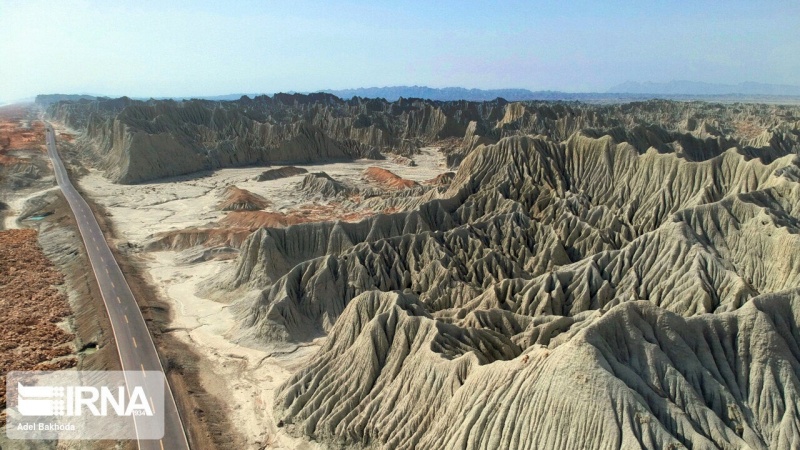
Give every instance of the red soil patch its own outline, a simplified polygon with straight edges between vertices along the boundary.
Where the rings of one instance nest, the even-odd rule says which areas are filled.
[[[339,220],[347,222],[356,222],[375,214],[371,211],[356,212],[343,210],[340,204],[336,203],[330,204],[312,204],[302,206],[285,214],[280,212],[264,211],[231,211],[215,226],[200,228],[191,228],[167,232],[159,234],[156,240],[147,246],[149,250],[160,249],[180,250],[200,245],[211,247],[224,245],[238,248],[252,232],[264,227],[273,228],[281,228],[302,223],[317,222]]]
[[[238,211],[230,213],[218,223],[222,226],[226,227],[243,228],[251,231],[263,227],[284,227],[304,222],[300,218],[293,216],[288,216],[282,213],[262,211]]]
[[[356,222],[368,217],[374,215],[374,212],[368,210],[364,211],[349,211],[343,210],[338,202],[324,204],[315,204],[304,205],[290,212],[290,216],[301,218],[303,222],[316,222],[340,220],[346,222]]]
[[[3,150],[0,150],[0,166],[11,166],[20,162],[21,160],[18,158],[4,154]]]
[[[66,296],[53,286],[63,284],[64,277],[44,255],[37,243],[37,232],[32,229],[0,231],[0,407],[5,405],[6,374],[10,371],[37,370],[59,370],[75,366],[74,347],[72,343],[74,336],[56,325],[71,314]],[[0,424],[6,420],[2,415]]]
[[[248,229],[240,227],[219,228],[215,227],[209,227],[207,228],[189,228],[181,230],[160,233],[155,241],[148,245],[148,250],[152,250],[156,249],[161,250],[179,250],[201,245],[208,247],[224,246],[239,247],[252,231]]]
[[[420,186],[414,181],[402,178],[388,170],[376,167],[369,167],[363,172],[366,178],[387,188],[396,189],[405,189]]]
[[[238,211],[229,213],[225,218],[220,221],[220,225],[224,227],[232,227],[245,228],[251,231],[264,227],[285,227],[302,223],[338,220],[349,222],[355,222],[372,215],[371,211],[361,212],[343,211],[337,202],[329,204],[312,204],[302,206],[285,214],[278,212],[256,211]]]
[[[14,113],[14,109],[10,112],[0,108],[0,149],[9,150],[32,149],[30,148],[42,149],[45,143],[44,138],[44,124],[39,121],[30,121],[30,127],[25,126],[26,119],[24,114],[20,114]]]
[[[751,121],[737,121],[739,122],[734,122],[734,126],[738,135],[745,139],[752,139],[757,137],[767,129]]]
[[[9,152],[17,150],[32,150],[43,151],[45,143],[44,134],[44,124],[39,121],[30,120],[31,114],[30,108],[23,105],[9,105],[11,106],[0,107],[0,165],[13,165],[20,161],[18,158],[8,155]],[[31,125],[29,127],[25,126],[27,122]]]

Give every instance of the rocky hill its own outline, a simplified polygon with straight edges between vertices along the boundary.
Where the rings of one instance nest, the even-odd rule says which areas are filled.
[[[491,89],[487,90],[477,89],[469,89],[457,87],[437,88],[432,88],[425,86],[390,86],[388,87],[380,87],[332,90],[322,91],[346,99],[355,97],[382,98],[390,101],[394,101],[404,98],[422,98],[430,100],[447,101],[467,100],[472,101],[490,101],[500,97],[510,101],[521,101],[538,99],[542,92],[535,92],[525,89]],[[570,95],[564,93],[557,94]]]
[[[466,125],[464,142],[451,153],[464,159],[448,184],[419,192],[396,191],[397,213],[377,215],[357,223],[325,222],[256,230],[242,245],[238,262],[215,282],[228,291],[246,286],[262,289],[257,299],[240,301],[240,342],[304,341],[327,335],[326,343],[308,365],[280,387],[274,403],[275,415],[290,432],[337,444],[391,448],[791,448],[800,445],[800,225],[800,165],[797,110],[785,107],[650,103],[601,107],[559,104],[497,104],[484,121]]]
[[[448,125],[446,116],[437,106],[428,102],[410,101],[391,103],[367,100],[345,102],[329,94],[299,95],[279,94],[273,97],[243,98],[236,102],[186,101],[137,101],[124,98],[108,100],[57,103],[48,108],[48,116],[82,132],[78,142],[109,178],[122,183],[130,183],[211,169],[241,165],[369,158],[380,159],[382,150],[400,153],[415,153],[420,143],[434,141]],[[466,126],[466,121],[461,128],[461,136]]]
[[[364,158],[382,158],[382,151],[411,156],[422,146],[443,143],[450,165],[456,167],[467,154],[481,144],[491,144],[510,136],[541,135],[560,142],[581,131],[598,136],[609,132],[616,140],[623,139],[642,150],[652,146],[661,152],[676,150],[683,157],[694,159],[714,154],[735,145],[755,156],[771,158],[789,153],[798,141],[798,116],[796,110],[788,106],[737,105],[733,107],[659,101],[602,106],[573,103],[522,102],[510,103],[502,99],[486,102],[442,102],[414,99],[386,100],[355,98],[345,101],[329,94],[278,94],[227,102],[196,100],[178,102],[167,100],[138,101],[125,98],[58,102],[48,107],[48,116],[82,132],[78,142],[85,152],[113,181],[131,183],[217,168],[257,164],[310,162]]]
[[[54,104],[48,113],[83,131],[78,143],[114,180],[125,182],[240,164],[374,157],[390,152],[413,158],[420,146],[440,146],[454,172],[414,185],[386,170],[365,169],[363,177],[381,185],[380,193],[353,188],[355,181],[312,170],[294,183],[301,195],[362,206],[374,212],[359,221],[289,220],[279,212],[256,210],[260,206],[245,192],[230,189],[232,209],[220,233],[239,233],[223,242],[239,249],[237,260],[203,286],[205,293],[241,298],[231,307],[241,321],[233,336],[240,344],[260,346],[307,343],[324,336],[320,350],[275,391],[273,409],[278,427],[329,445],[377,448],[795,448],[800,446],[800,185],[800,109],[790,106],[656,102],[598,106],[574,103],[440,102],[406,99],[393,102],[355,98],[347,101],[321,94],[247,98],[232,102],[138,102],[125,99]],[[278,171],[265,174],[262,185],[286,174]],[[185,233],[161,244],[176,249],[174,239],[195,239]]]

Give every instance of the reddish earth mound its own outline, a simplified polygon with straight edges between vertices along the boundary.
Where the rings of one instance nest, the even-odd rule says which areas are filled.
[[[366,178],[387,188],[396,189],[405,189],[420,186],[414,181],[402,178],[388,170],[376,167],[369,167],[363,172]]]
[[[424,183],[429,185],[440,186],[445,186],[451,183],[455,176],[455,172],[445,172],[432,179],[425,181]]]
[[[231,211],[215,225],[199,228],[190,228],[160,233],[146,245],[146,250],[150,251],[167,250],[182,250],[197,246],[213,247],[224,246],[239,248],[249,234],[262,227],[280,228],[303,223],[340,220],[347,222],[356,222],[375,214],[369,210],[356,212],[344,210],[339,202],[332,202],[327,204],[311,204],[302,206],[287,213],[267,211]]]
[[[293,216],[285,215],[281,213],[261,211],[243,211],[239,212],[234,212],[230,213],[220,221],[220,225],[224,227],[230,227],[243,228],[249,230],[254,230],[263,227],[284,227],[303,222],[303,220]]]
[[[67,298],[53,286],[63,284],[63,276],[44,255],[37,243],[37,232],[33,230],[10,230],[0,232],[0,404],[5,404],[5,375],[10,371],[35,370],[57,370],[72,367],[77,363],[74,357],[73,335],[63,330],[57,324],[71,314]],[[2,415],[0,424],[6,420]]]
[[[147,245],[146,250],[180,250],[189,248],[200,245],[208,247],[224,246],[237,247],[244,241],[251,232],[249,229],[238,227],[219,228],[215,227],[207,228],[190,228],[179,230],[160,233]]]
[[[0,150],[0,166],[12,166],[22,161],[18,158],[4,154],[4,150]]]
[[[305,221],[293,216],[288,216],[281,213],[261,211],[232,211],[216,225],[212,225],[208,227],[198,228],[190,228],[160,233],[146,246],[146,250],[182,250],[201,245],[207,247],[228,246],[238,248],[251,233],[261,227],[284,227]]]
[[[299,219],[302,222],[310,222],[333,221],[338,220],[346,222],[356,222],[375,214],[371,211],[351,211],[343,210],[338,202],[332,202],[327,204],[314,204],[304,205],[294,210],[290,211],[289,216]]]
[[[224,211],[255,211],[263,209],[269,206],[270,202],[264,198],[258,195],[232,185],[225,188],[223,195],[223,200],[219,203],[218,208]]]
[[[360,220],[371,215],[371,212],[343,212],[337,203],[323,205],[319,204],[305,205],[286,214],[278,212],[255,211],[249,212],[232,212],[219,222],[222,227],[234,227],[245,228],[252,231],[264,227],[285,227],[301,223],[339,220],[351,222]]]

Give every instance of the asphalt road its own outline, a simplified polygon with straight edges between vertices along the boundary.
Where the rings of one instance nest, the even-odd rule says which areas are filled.
[[[46,123],[46,139],[48,154],[52,161],[57,182],[70,206],[75,216],[83,240],[109,316],[116,342],[123,370],[128,371],[158,371],[163,373],[163,367],[141,312],[92,212],[88,205],[71,183],[64,166],[56,150],[55,135],[51,125]],[[143,450],[180,450],[189,448],[182,421],[178,413],[173,394],[167,383],[164,396],[165,430],[162,440],[138,440],[138,447]]]

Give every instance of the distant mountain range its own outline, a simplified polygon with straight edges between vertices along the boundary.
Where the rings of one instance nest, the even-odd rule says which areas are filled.
[[[384,98],[389,101],[395,101],[401,98],[422,98],[437,101],[465,100],[472,101],[486,101],[493,100],[499,97],[511,101],[532,100],[543,96],[550,96],[554,93],[542,92],[536,93],[526,89],[492,89],[488,90],[478,89],[468,89],[460,87],[433,88],[425,86],[392,86],[390,87],[377,87],[335,90],[324,90],[320,92],[330,93],[344,99],[355,97],[378,98]],[[555,93],[560,96],[566,93]]]
[[[468,89],[460,87],[433,88],[425,86],[399,86],[313,91],[329,93],[344,99],[349,99],[356,96],[366,98],[383,98],[389,101],[395,101],[401,98],[420,98],[437,101],[488,101],[499,97],[509,101],[539,100],[544,101],[578,101],[590,103],[604,103],[637,101],[659,98],[677,100],[700,100],[726,102],[740,102],[795,103],[800,102],[800,86],[766,84],[749,82],[732,85],[684,81],[672,81],[665,83],[651,83],[627,82],[613,87],[604,93],[574,93],[555,91],[533,91],[525,89]],[[72,100],[91,99],[96,97],[87,95],[73,95],[53,94],[36,96],[36,103],[47,105],[62,100]],[[245,95],[251,98],[264,93],[234,94],[212,96],[170,97],[177,101],[197,98],[215,101],[224,101],[237,100]]]
[[[603,93],[573,93],[557,91],[532,91],[525,89],[467,89],[458,87],[434,88],[423,86],[407,86],[379,87],[338,90],[321,90],[345,99],[354,97],[383,98],[390,101],[394,101],[400,98],[422,98],[443,101],[459,100],[480,101],[492,100],[499,97],[511,101],[536,100],[596,101],[649,99],[655,97],[679,99],[726,97],[769,96],[781,97],[800,96],[800,86],[766,84],[749,82],[732,85],[685,81],[673,81],[666,83],[647,83],[627,82],[614,87]]]
[[[608,89],[608,93],[615,93],[651,95],[663,95],[667,96],[678,95],[707,96],[735,95],[770,96],[800,96],[800,86],[768,84],[747,82],[734,85],[698,82],[678,80],[664,83],[638,82],[626,82]]]
[[[40,94],[35,97],[35,103],[46,106],[47,105],[61,101],[71,101],[90,100],[94,100],[102,97],[93,95],[81,94]]]
[[[349,99],[357,96],[364,98],[383,98],[389,101],[395,101],[401,98],[420,98],[437,101],[455,101],[459,100],[474,101],[486,101],[493,100],[499,97],[509,101],[541,100],[546,101],[583,101],[592,102],[620,100],[619,94],[598,93],[573,93],[554,91],[532,91],[525,89],[494,89],[490,90],[476,89],[469,89],[458,87],[434,88],[423,86],[393,86],[334,90],[322,90],[313,92],[322,92],[331,94],[343,99]],[[216,101],[227,101],[238,100],[243,96],[254,97],[265,93],[232,94],[213,96],[163,97],[158,99],[188,100],[195,98]],[[96,97],[87,95],[74,95],[53,94],[36,96],[36,103],[46,105],[62,100],[78,101],[84,99],[91,99]],[[651,98],[646,96],[625,96],[625,100],[635,100]],[[307,94],[312,92],[303,92],[289,91],[290,94],[298,93]],[[147,100],[147,98],[134,98],[138,100]]]
[[[459,100],[474,101],[486,101],[493,100],[499,97],[509,101],[542,100],[584,100],[610,98],[615,97],[604,93],[572,93],[553,91],[532,91],[525,89],[470,89],[459,87],[433,88],[425,86],[391,86],[389,87],[375,87],[335,90],[329,89],[325,90],[300,92],[294,91],[286,92],[291,94],[298,93],[306,94],[320,92],[331,94],[343,99],[349,99],[354,97],[371,98],[383,98],[389,101],[395,101],[401,98],[420,98],[437,101],[455,101]],[[237,100],[244,95],[251,97],[264,94],[228,94],[230,95],[210,96],[199,97],[207,100],[222,101]],[[174,99],[178,100],[188,99],[189,97]]]

